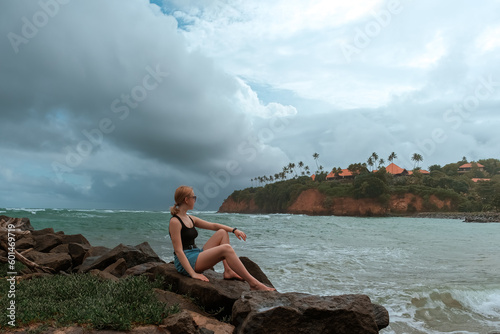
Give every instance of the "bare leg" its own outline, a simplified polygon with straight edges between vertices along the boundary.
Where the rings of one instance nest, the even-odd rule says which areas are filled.
[[[274,291],[275,289],[266,286],[251,275],[247,270],[233,249],[229,244],[222,244],[222,245],[210,248],[200,253],[195,265],[195,271],[200,273],[212,267],[217,263],[224,260],[227,261],[228,266],[236,273],[244,279],[250,286],[251,290],[257,290]]]
[[[207,241],[203,248],[205,250],[206,250],[225,244],[230,244],[230,240],[228,232],[224,230],[220,229]],[[233,270],[231,268],[228,264],[226,260],[223,260],[224,272],[224,279],[235,279],[242,280],[244,279]]]

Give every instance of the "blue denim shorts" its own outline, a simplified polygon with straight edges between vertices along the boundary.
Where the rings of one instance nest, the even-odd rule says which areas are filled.
[[[197,259],[199,255],[203,250],[199,248],[194,248],[192,249],[188,249],[184,250],[184,252],[190,264],[193,269],[194,270]],[[184,274],[182,275],[190,276],[189,274],[184,268],[180,262],[177,256],[174,253],[174,263],[175,267],[179,273]]]

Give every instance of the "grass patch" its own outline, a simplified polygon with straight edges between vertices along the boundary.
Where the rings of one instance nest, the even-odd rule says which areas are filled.
[[[153,282],[142,276],[131,277],[115,282],[101,279],[89,274],[74,274],[69,276],[57,275],[21,281],[16,286],[16,325],[20,327],[35,323],[50,323],[57,326],[78,325],[90,327],[96,329],[129,330],[134,325],[159,324],[167,316],[179,311],[178,307],[169,307],[158,301],[154,294],[153,288],[161,288],[162,282],[157,280]],[[5,310],[10,300],[6,294],[9,288],[8,283],[4,278],[0,280],[0,308]],[[6,312],[0,312],[0,328],[8,328],[8,320]]]

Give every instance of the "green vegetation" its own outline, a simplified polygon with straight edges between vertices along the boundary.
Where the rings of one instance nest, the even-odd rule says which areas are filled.
[[[162,282],[158,280],[151,282],[145,277],[141,276],[131,277],[115,282],[108,280],[104,280],[89,274],[74,274],[69,276],[57,275],[19,281],[16,287],[15,294],[16,316],[16,326],[26,326],[34,323],[39,324],[59,326],[77,325],[90,327],[96,329],[127,330],[131,329],[133,325],[158,324],[168,315],[180,311],[177,307],[168,308],[165,304],[158,301],[154,294],[153,288],[162,287]],[[1,328],[11,328],[8,324],[7,312],[1,312],[0,316]],[[5,311],[10,301],[6,294],[1,294],[0,299],[0,307]],[[0,282],[0,291],[9,291],[9,283],[4,277]]]
[[[352,178],[344,179],[337,177],[342,173],[342,169],[338,167],[333,168],[327,181],[327,175],[322,166],[317,165],[318,169],[314,175],[314,179],[309,176],[309,170],[301,161],[298,165],[302,176],[298,176],[295,168],[295,164],[291,163],[273,177],[262,177],[251,180],[258,180],[263,186],[236,191],[231,195],[235,201],[249,201],[253,198],[257,206],[264,212],[284,213],[302,191],[309,189],[316,189],[327,196],[326,204],[331,203],[331,199],[337,197],[369,198],[377,199],[382,203],[387,203],[392,195],[402,195],[409,193],[420,196],[424,201],[424,209],[430,211],[439,210],[429,202],[430,197],[434,196],[441,200],[450,200],[454,211],[470,212],[493,211],[500,211],[500,159],[484,159],[472,163],[472,168],[467,172],[459,171],[459,167],[468,162],[465,157],[460,161],[443,166],[433,165],[429,167],[429,173],[421,171],[417,164],[423,161],[422,155],[414,154],[411,159],[416,163],[411,175],[396,176],[387,172],[384,166],[384,160],[379,158],[374,151],[366,163],[353,163],[347,169],[353,174]],[[391,162],[398,157],[393,151],[387,160]],[[319,156],[316,152],[313,157],[317,164]],[[478,168],[477,163],[485,167]],[[332,181],[332,175],[338,178]],[[482,180],[474,182],[477,178]]]

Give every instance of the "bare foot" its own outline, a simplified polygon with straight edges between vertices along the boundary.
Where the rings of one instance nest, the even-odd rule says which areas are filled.
[[[267,287],[267,286],[259,282],[258,283],[258,284],[252,286],[251,284],[250,288],[251,290],[266,291],[276,291],[276,289],[274,288]]]
[[[244,279],[235,272],[233,271],[229,271],[225,270],[224,273],[223,278],[226,280],[237,280],[244,281]]]

